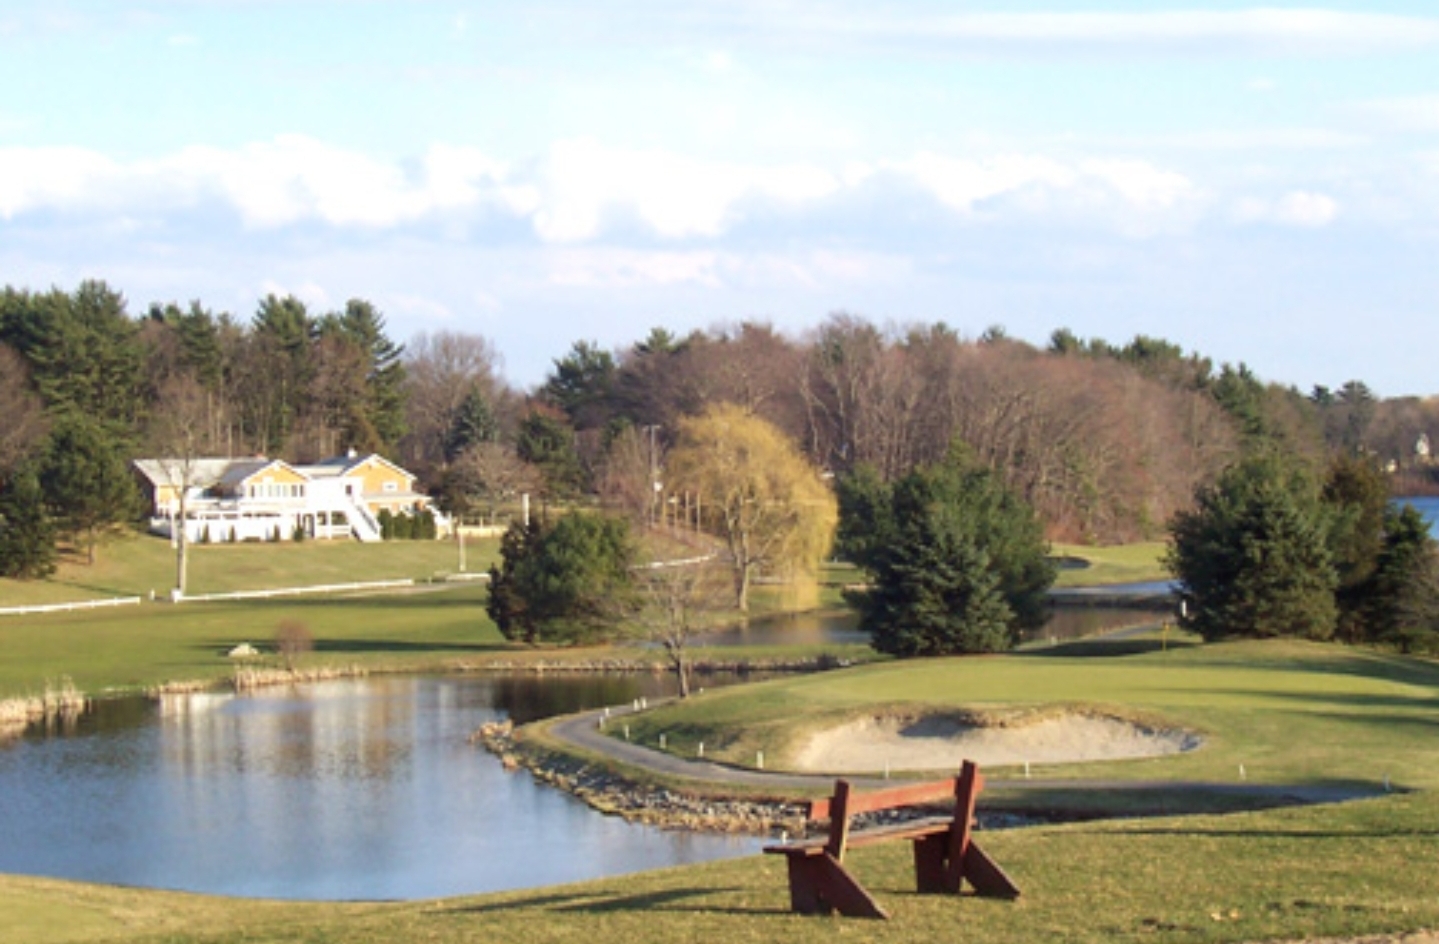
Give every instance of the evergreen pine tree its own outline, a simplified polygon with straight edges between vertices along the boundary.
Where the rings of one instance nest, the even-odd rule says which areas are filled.
[[[0,486],[0,576],[21,579],[40,579],[54,572],[56,560],[56,529],[47,511],[39,481],[33,470],[24,467]]]
[[[1323,639],[1333,636],[1337,617],[1335,595],[1338,579],[1329,548],[1326,512],[1319,502],[1318,492],[1304,474],[1271,453],[1250,457],[1225,472],[1215,484],[1199,489],[1195,509],[1177,514],[1170,525],[1172,544],[1166,563],[1184,586],[1186,613],[1183,622],[1209,640],[1230,636],[1294,636]]]
[[[850,595],[877,650],[903,656],[1001,651],[1012,647],[1023,630],[1037,628],[1046,616],[1045,593],[1055,577],[1037,515],[988,470],[973,466],[957,453],[939,465],[917,470],[887,489],[874,475],[858,474],[840,484],[841,531],[853,560],[870,573],[870,588]]]
[[[447,462],[454,462],[465,450],[480,443],[497,441],[499,434],[498,423],[485,396],[477,387],[471,387],[455,413],[445,438],[444,451]]]

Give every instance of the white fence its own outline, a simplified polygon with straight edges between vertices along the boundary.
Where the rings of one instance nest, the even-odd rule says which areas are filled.
[[[0,615],[17,615],[34,614],[81,610],[130,605],[136,605],[142,602],[140,597],[118,597],[104,599],[69,603],[0,608]]]
[[[176,603],[225,601],[268,598],[308,594],[339,593],[372,590],[399,589],[416,586],[415,579],[394,580],[348,583],[234,592],[173,596],[169,600]],[[118,597],[106,599],[69,603],[0,608],[0,616],[46,613],[140,604],[142,597]],[[439,579],[444,582],[488,581],[489,575],[484,572],[448,574]]]
[[[415,580],[411,579],[322,585],[262,590],[177,596],[172,598],[173,602],[205,602],[267,598],[305,594],[332,593],[379,589],[391,589],[415,586]]]

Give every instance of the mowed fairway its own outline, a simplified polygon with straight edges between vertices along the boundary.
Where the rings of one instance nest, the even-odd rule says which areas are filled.
[[[1066,657],[1066,647],[1017,655],[890,662],[710,694],[691,703],[655,711],[629,723],[635,737],[654,744],[663,732],[672,751],[685,754],[703,740],[707,755],[747,766],[763,751],[770,767],[780,767],[817,730],[898,707],[935,709],[1031,706],[1075,706],[1192,730],[1205,738],[1201,750],[1159,758],[1032,769],[1034,777],[1240,782],[1255,783],[1353,784],[1381,790],[1386,777],[1397,787],[1439,788],[1439,668],[1430,662],[1336,646],[1277,640],[1182,647],[1123,656]],[[1082,646],[1078,651],[1103,651],[1101,647]]]

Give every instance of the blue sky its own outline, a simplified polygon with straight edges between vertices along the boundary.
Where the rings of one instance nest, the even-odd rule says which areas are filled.
[[[623,347],[659,324],[678,331],[757,318],[798,335],[840,309],[890,325],[942,321],[973,337],[992,325],[1041,345],[1059,327],[1117,342],[1153,334],[1302,389],[1360,378],[1384,396],[1439,393],[1439,11],[1432,3],[1290,4],[1111,2],[1029,4],[773,0],[454,2],[176,0],[0,2],[0,280],[35,289],[102,277],[126,292],[133,307],[194,298],[247,319],[265,292],[292,292],[322,311],[364,296],[384,310],[394,337],[454,329],[489,336],[516,384],[535,384],[576,339]]]

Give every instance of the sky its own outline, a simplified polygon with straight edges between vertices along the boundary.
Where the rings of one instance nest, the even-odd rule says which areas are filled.
[[[497,347],[511,383],[532,386],[580,339],[621,350],[661,325],[677,333],[760,320],[798,337],[840,310],[892,327],[941,322],[972,338],[993,326],[1040,346],[1059,328],[1117,343],[1148,334],[1302,390],[1360,379],[1382,396],[1439,394],[1439,4],[1380,0],[1348,5],[1104,0],[1021,3],[909,0],[458,0],[0,0],[0,282],[37,291],[99,277],[124,292],[137,315],[155,301],[200,302],[248,321],[265,293],[294,294],[322,313],[358,296],[379,306],[395,340],[440,330],[484,335]]]

